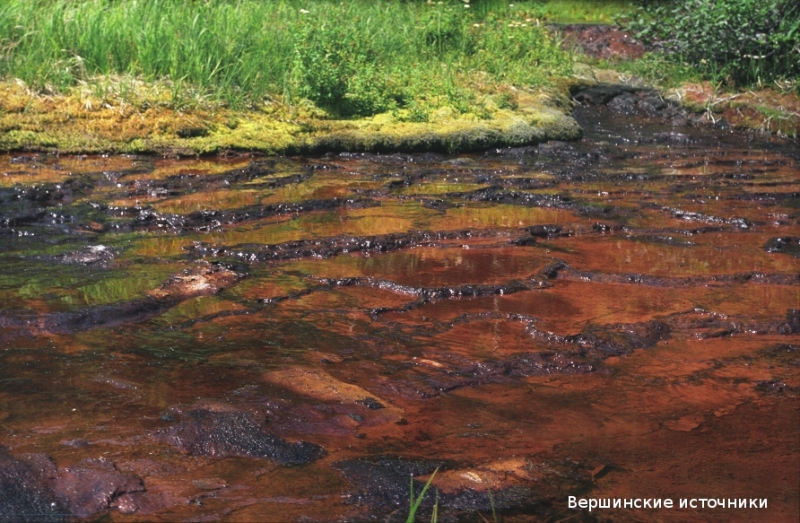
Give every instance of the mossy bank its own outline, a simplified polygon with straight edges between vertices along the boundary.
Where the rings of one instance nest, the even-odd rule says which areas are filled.
[[[581,129],[568,114],[569,102],[565,94],[553,89],[516,92],[513,108],[500,108],[488,97],[481,106],[483,114],[463,113],[449,106],[433,109],[425,122],[408,121],[402,110],[356,119],[333,119],[311,106],[292,107],[277,103],[266,104],[257,110],[208,109],[196,108],[185,112],[164,106],[141,104],[137,107],[119,101],[115,103],[83,97],[78,93],[45,95],[34,93],[20,83],[0,83],[0,151],[22,150],[55,151],[63,153],[151,153],[187,155],[214,154],[237,150],[259,151],[268,154],[314,154],[343,151],[419,151],[464,152],[496,147],[529,145],[548,140],[572,140],[581,137]]]

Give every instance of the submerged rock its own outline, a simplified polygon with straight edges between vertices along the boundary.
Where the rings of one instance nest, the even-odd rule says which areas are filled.
[[[635,324],[617,325],[589,325],[579,334],[564,338],[569,343],[574,343],[589,355],[603,358],[628,354],[636,349],[653,347],[661,340],[669,339],[671,330],[670,326],[666,323],[661,321],[650,321]]]
[[[11,456],[4,448],[0,446],[0,522],[4,523],[25,522],[54,522],[67,521],[69,515],[55,493],[46,483],[42,473],[30,464]]]
[[[404,459],[396,456],[384,456],[375,458],[360,458],[341,461],[332,464],[357,489],[347,497],[348,503],[368,505],[373,513],[384,514],[382,521],[406,521],[410,492],[413,485],[415,499],[419,497],[426,482],[436,470],[433,486],[422,500],[417,516],[424,520],[430,519],[434,504],[438,502],[438,521],[474,520],[479,512],[490,513],[494,510],[502,510],[504,515],[523,514],[529,516],[546,510],[552,498],[565,495],[568,490],[586,483],[589,478],[579,463],[571,462],[558,463],[535,461],[522,458],[504,460],[475,467],[465,467],[446,461]]]
[[[408,460],[397,457],[383,457],[373,460],[362,458],[341,461],[333,464],[334,468],[340,471],[348,481],[356,487],[357,491],[349,495],[348,502],[356,504],[366,504],[383,512],[389,512],[408,506],[410,477],[431,474],[438,468],[442,467],[447,464],[442,461],[422,461]],[[417,481],[414,485],[415,495],[419,496],[424,485]],[[428,497],[423,500],[424,506],[429,507],[433,506],[432,498]]]
[[[76,264],[92,266],[106,267],[115,258],[115,253],[110,249],[103,245],[89,246],[81,250],[67,253],[55,256],[55,260],[67,264]]]
[[[191,455],[197,455],[209,457],[228,457],[233,456],[263,458],[267,458],[285,466],[306,464],[321,458],[327,454],[321,446],[304,441],[290,443],[271,433],[249,413],[238,411],[217,411],[198,408],[185,413],[185,420],[169,429],[163,436],[168,443]]]
[[[119,472],[113,462],[103,458],[83,460],[77,467],[59,468],[46,454],[25,454],[14,457],[0,446],[0,522],[48,522],[67,521],[76,516],[84,518],[105,512],[115,508],[127,513],[135,512],[138,508],[132,502],[131,494],[143,494],[145,490],[142,480],[136,475]]]
[[[60,498],[68,500],[67,505],[72,513],[80,517],[86,517],[106,511],[112,508],[118,508],[127,513],[135,512],[138,508],[129,500],[131,494],[145,492],[144,484],[138,476],[119,472],[113,463],[102,458],[95,460],[85,460],[79,467],[61,468],[53,486],[56,493]]]
[[[227,287],[239,281],[244,275],[234,272],[224,265],[218,264],[201,263],[195,266],[171,277],[157,289],[151,290],[148,294],[152,297],[162,301],[174,302],[196,297],[213,295],[219,293]]]
[[[231,224],[270,217],[341,208],[356,209],[380,205],[376,200],[365,198],[332,198],[328,199],[310,200],[294,203],[282,203],[245,207],[233,210],[202,210],[192,212],[186,215],[156,212],[152,207],[107,207],[106,212],[112,216],[132,217],[131,221],[115,224],[116,230],[139,230],[208,231],[226,224]]]
[[[520,280],[514,280],[501,284],[467,284],[455,286],[435,287],[416,287],[400,284],[386,280],[382,280],[366,277],[354,277],[350,278],[319,278],[319,280],[327,285],[340,287],[357,286],[369,287],[417,297],[417,300],[406,305],[403,310],[414,308],[422,304],[442,300],[485,296],[490,295],[508,295],[523,291],[547,288],[550,284],[532,277]],[[372,312],[378,313],[385,312],[388,309],[377,309]]]
[[[771,253],[782,253],[791,255],[795,257],[800,257],[800,237],[791,237],[788,236],[784,237],[771,238],[764,247],[765,251]]]
[[[263,376],[266,381],[282,386],[301,394],[325,401],[332,401],[354,403],[362,403],[368,401],[372,403],[378,403],[384,406],[389,403],[384,400],[377,399],[374,395],[360,387],[340,381],[322,371],[310,368],[300,367],[291,367],[284,369],[269,372]]]
[[[200,242],[195,242],[193,246],[186,248],[196,257],[231,257],[251,263],[304,258],[325,258],[353,252],[385,252],[431,244],[445,240],[465,239],[487,235],[492,232],[467,230],[456,231],[411,231],[407,233],[399,233],[370,236],[341,236],[311,240],[301,240],[269,245],[248,246],[249,248],[212,247]]]

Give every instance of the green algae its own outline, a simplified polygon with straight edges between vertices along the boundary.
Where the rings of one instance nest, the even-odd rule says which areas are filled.
[[[398,194],[407,195],[441,195],[450,193],[475,191],[487,187],[485,184],[467,183],[463,183],[434,182],[432,183],[426,183],[418,184],[403,188],[397,191]]]
[[[200,319],[220,314],[246,310],[244,306],[228,300],[215,296],[205,296],[203,297],[191,298],[173,307],[157,318],[157,323],[167,325],[178,325],[182,323]]]
[[[162,266],[149,266],[145,267],[133,268],[110,277],[104,277],[98,281],[77,288],[79,303],[90,306],[102,305],[119,302],[132,300],[145,297],[147,291],[156,288],[174,272]]]
[[[454,230],[472,228],[509,228],[513,229],[540,224],[558,224],[562,225],[572,223],[578,220],[571,211],[534,207],[524,207],[504,204],[494,205],[483,203],[474,203],[456,208],[448,209],[444,215],[437,217],[429,222],[430,228],[434,230]]]

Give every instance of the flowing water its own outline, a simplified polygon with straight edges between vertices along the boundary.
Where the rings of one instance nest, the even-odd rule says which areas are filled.
[[[800,154],[793,144],[614,113],[605,108],[580,108],[575,115],[587,131],[583,141],[459,156],[338,154],[317,158],[270,158],[236,154],[212,159],[17,154],[0,159],[0,520],[227,521],[406,520],[410,473],[418,491],[435,468],[441,520],[492,521],[492,505],[504,521],[686,520],[723,521],[797,521],[800,467]],[[768,499],[768,509],[653,509],[580,512],[567,508],[569,496],[603,498],[685,498]],[[433,490],[419,514],[431,514]]]

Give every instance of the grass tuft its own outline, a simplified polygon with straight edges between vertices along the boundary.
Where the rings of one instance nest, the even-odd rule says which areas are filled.
[[[414,523],[416,514],[426,493],[439,469],[437,466],[424,486],[419,496],[415,497],[414,492],[414,479],[411,475],[410,482],[409,514],[405,523]],[[438,491],[436,501],[434,508],[432,521],[435,522],[438,517]]]

